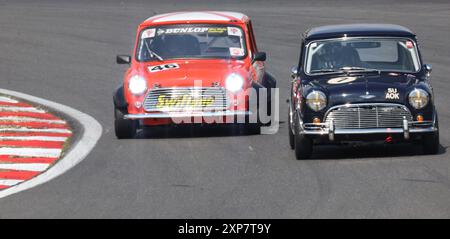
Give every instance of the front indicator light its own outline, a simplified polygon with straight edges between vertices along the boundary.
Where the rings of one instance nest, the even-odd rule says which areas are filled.
[[[316,116],[313,120],[313,123],[316,124],[320,124],[321,122],[322,121],[318,118]]]
[[[424,121],[424,117],[421,115],[417,115],[416,120],[421,123],[422,122]]]

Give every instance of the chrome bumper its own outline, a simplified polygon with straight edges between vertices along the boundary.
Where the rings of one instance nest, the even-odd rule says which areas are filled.
[[[238,116],[243,116],[250,115],[253,113],[249,111],[218,111],[216,112],[159,112],[155,113],[135,114],[130,114],[124,115],[124,119],[151,119],[176,118],[199,117],[215,117]]]
[[[437,128],[434,126],[434,122],[430,121],[419,122],[417,121],[408,121],[404,119],[402,128],[379,128],[357,129],[336,129],[333,120],[328,123],[316,123],[318,124],[310,123],[300,124],[301,126],[300,133],[307,135],[328,135],[329,141],[334,141],[336,135],[366,134],[376,134],[380,133],[389,134],[398,134],[402,133],[404,138],[407,140],[410,139],[410,133],[429,133],[436,132]]]

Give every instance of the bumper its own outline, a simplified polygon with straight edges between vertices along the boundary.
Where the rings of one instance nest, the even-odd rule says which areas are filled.
[[[406,140],[410,139],[410,134],[432,133],[437,131],[438,129],[434,126],[434,122],[430,121],[421,122],[413,121],[408,121],[404,119],[402,128],[378,128],[356,129],[336,129],[332,120],[328,123],[324,123],[314,124],[310,123],[302,124],[301,125],[300,133],[306,135],[314,135],[318,136],[323,135],[328,135],[328,139],[331,141],[335,141],[335,136],[344,135],[362,135],[385,134],[403,134],[403,138]]]
[[[248,111],[219,111],[215,112],[162,112],[153,113],[137,114],[130,114],[124,115],[124,119],[157,119],[178,118],[201,117],[218,117],[241,116],[247,116],[252,114],[252,112]]]

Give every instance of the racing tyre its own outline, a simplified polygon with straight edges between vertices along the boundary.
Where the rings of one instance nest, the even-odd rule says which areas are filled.
[[[290,121],[291,123],[290,115],[288,112],[288,129],[289,143],[290,147],[292,150],[295,149],[295,137],[293,133],[292,132],[292,127]]]
[[[128,139],[132,138],[136,135],[137,127],[137,122],[132,120],[128,120],[123,118],[124,114],[119,110],[115,108],[115,119],[114,123],[115,127],[115,133],[117,138],[120,139]]]
[[[256,123],[248,123],[250,124],[246,124],[246,133],[252,135],[257,135],[261,133],[261,125]]]
[[[439,151],[440,142],[439,137],[439,131],[438,120],[436,120],[436,126],[437,130],[435,133],[428,135],[427,135],[422,138],[423,142],[422,147],[423,145],[423,150],[424,154],[437,154]]]
[[[297,129],[294,138],[295,150],[295,155],[297,160],[308,159],[311,157],[312,153],[313,145],[312,140],[299,133]],[[298,129],[300,127],[294,127]]]

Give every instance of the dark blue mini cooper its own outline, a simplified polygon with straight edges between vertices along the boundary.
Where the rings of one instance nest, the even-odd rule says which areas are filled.
[[[439,147],[439,136],[438,117],[434,104],[433,90],[430,83],[431,65],[423,64],[415,34],[405,27],[396,25],[374,24],[354,24],[326,26],[310,29],[303,35],[299,64],[292,69],[292,79],[289,107],[289,139],[291,148],[295,150],[296,159],[306,159],[311,156],[313,145],[356,141],[381,140],[388,142],[408,141],[421,143],[426,154],[437,154]]]

